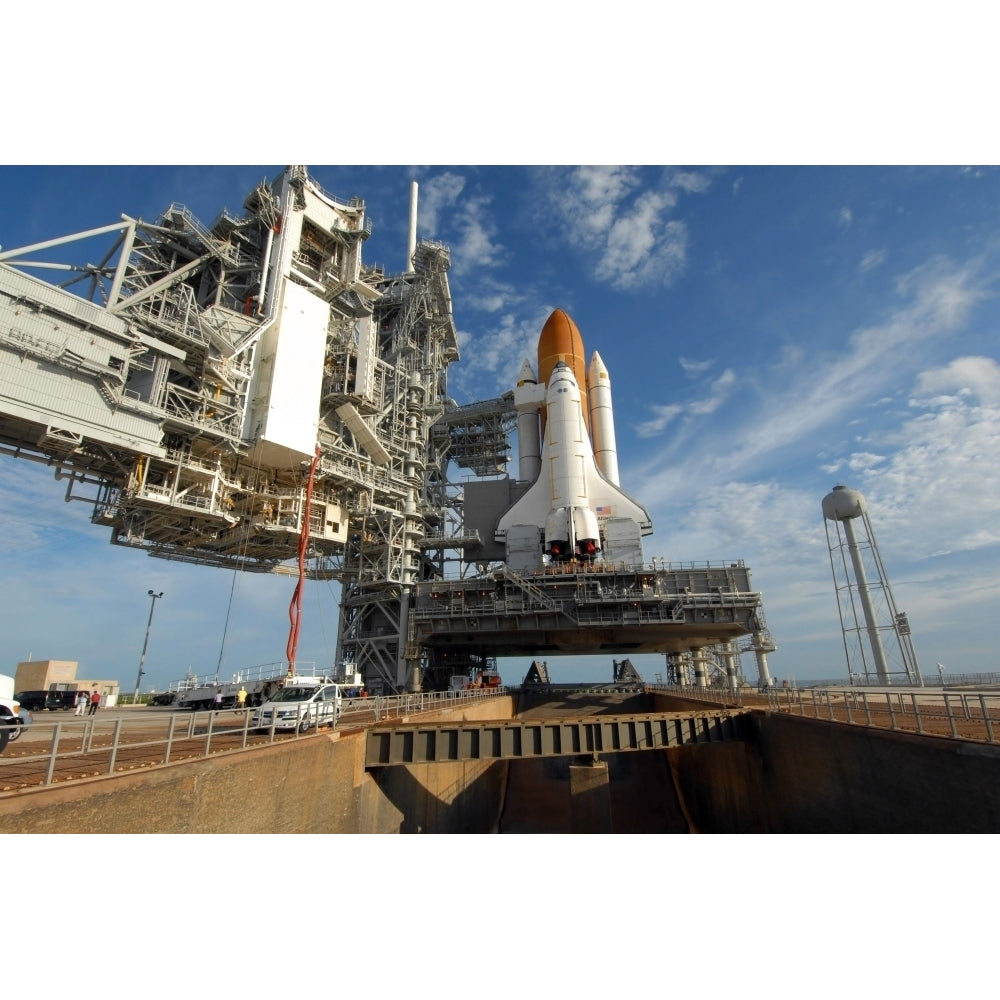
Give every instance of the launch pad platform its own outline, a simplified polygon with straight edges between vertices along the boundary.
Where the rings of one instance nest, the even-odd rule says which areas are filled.
[[[724,643],[761,631],[761,595],[751,589],[749,568],[740,561],[730,563],[620,567],[599,563],[587,568],[557,564],[523,576],[504,565],[488,576],[417,584],[410,614],[411,641],[435,651],[498,656],[646,652],[679,653]]]

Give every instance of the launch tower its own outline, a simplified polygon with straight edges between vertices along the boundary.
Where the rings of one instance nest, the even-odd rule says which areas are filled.
[[[152,223],[125,216],[108,226],[0,253],[0,452],[49,465],[66,485],[66,497],[90,503],[94,523],[108,527],[113,544],[142,549],[153,556],[245,571],[276,572],[343,582],[337,658],[363,673],[372,691],[413,685],[415,662],[405,656],[406,620],[413,583],[442,573],[443,552],[428,539],[453,532],[456,515],[443,476],[450,436],[431,434],[436,421],[455,406],[447,396],[447,367],[459,357],[448,282],[449,250],[440,244],[411,240],[405,267],[396,275],[362,263],[361,250],[371,231],[362,199],[335,197],[322,189],[303,167],[290,167],[251,190],[239,215],[225,210],[208,226],[176,203]],[[76,263],[98,240],[97,265]],[[34,275],[52,270],[64,284],[57,288]]]

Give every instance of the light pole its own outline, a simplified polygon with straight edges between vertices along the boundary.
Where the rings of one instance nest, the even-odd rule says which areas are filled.
[[[144,662],[146,655],[151,626],[156,600],[164,596],[163,592],[157,593],[152,590],[148,590],[148,594],[151,598],[151,605],[144,642],[140,659],[135,691],[133,699],[133,704],[137,704],[140,690],[141,680],[144,673]]]

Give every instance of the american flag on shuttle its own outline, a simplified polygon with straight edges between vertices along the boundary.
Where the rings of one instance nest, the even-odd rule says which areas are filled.
[[[604,514],[609,516],[611,513],[611,507],[607,505],[597,505],[595,508],[595,513],[598,515]]]

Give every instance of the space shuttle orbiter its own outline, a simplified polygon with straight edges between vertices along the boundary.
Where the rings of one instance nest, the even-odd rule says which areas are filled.
[[[550,561],[591,560],[601,557],[642,564],[641,536],[653,531],[647,511],[620,488],[609,375],[600,355],[595,351],[588,370],[584,365],[583,341],[574,321],[558,308],[545,322],[538,341],[538,376],[527,359],[522,366],[514,393],[518,418],[519,480],[533,484],[501,517],[496,527],[495,540],[506,544],[509,563],[513,552],[519,553],[518,565],[530,568],[532,548],[537,551],[539,566],[544,554]]]

